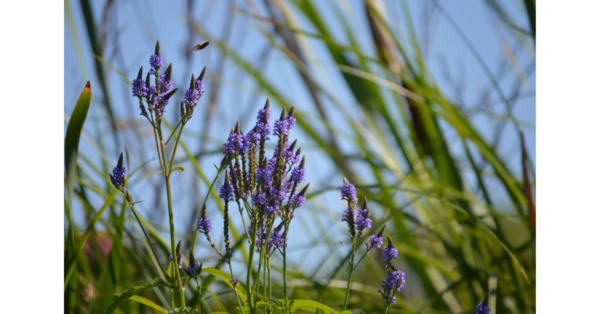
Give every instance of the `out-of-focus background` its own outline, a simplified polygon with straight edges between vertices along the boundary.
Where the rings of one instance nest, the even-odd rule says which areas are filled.
[[[65,1],[64,56],[65,127],[86,80],[91,81],[92,100],[80,146],[72,226],[83,233],[114,190],[107,176],[123,150],[129,153],[128,172],[141,167],[130,181],[130,193],[144,202],[136,205],[143,219],[155,228],[151,232],[166,265],[168,257],[168,221],[164,183],[159,176],[151,126],[139,113],[137,99],[131,96],[131,83],[141,66],[148,72],[148,60],[158,39],[166,64],[172,63],[178,104],[193,72],[197,77],[206,65],[206,91],[184,132],[175,163],[186,169],[172,177],[177,235],[188,249],[202,202],[222,156],[222,144],[239,119],[244,132],[253,127],[257,111],[269,96],[275,117],[285,107],[296,106],[297,126],[289,138],[297,138],[307,161],[307,181],[311,183],[308,201],[293,223],[289,241],[292,298],[310,298],[341,310],[346,284],[349,237],[341,216],[345,207],[339,192],[343,176],[356,185],[359,197],[368,196],[373,222],[372,234],[385,224],[400,254],[397,266],[406,273],[406,284],[389,313],[470,313],[490,288],[492,313],[535,313],[535,114],[536,76],[535,1],[394,1],[223,0],[219,1]],[[134,218],[128,210],[123,230],[117,228],[123,200],[120,194],[97,224],[78,261],[75,313],[101,313],[116,294],[155,277],[155,269]],[[349,309],[373,314],[384,309],[378,290],[385,273],[380,249],[367,256],[354,276]],[[207,280],[204,298],[212,310],[235,312],[233,294],[221,282]],[[213,222],[213,240],[222,246],[222,213],[214,198],[208,198],[208,213]],[[198,240],[197,257],[205,266],[216,266],[219,260],[203,239]],[[247,246],[234,254],[236,277],[244,278]],[[168,293],[155,289],[141,295],[169,308]],[[130,301],[120,309],[125,313],[154,313],[152,309]],[[281,257],[275,254],[273,284],[281,285]],[[179,118],[178,106],[170,105],[164,117],[174,126]],[[235,241],[244,241],[241,219],[234,213]],[[190,48],[207,39],[211,45],[198,53]],[[191,306],[197,306],[199,300],[190,294]]]

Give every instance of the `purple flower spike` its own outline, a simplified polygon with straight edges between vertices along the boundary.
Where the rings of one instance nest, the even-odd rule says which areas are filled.
[[[125,179],[126,169],[123,165],[123,155],[122,152],[119,158],[117,166],[113,169],[112,174],[109,174],[109,175],[111,182],[115,188],[120,189],[124,186]]]
[[[232,184],[230,184],[229,177],[228,173],[226,171],[226,178],[225,182],[221,188],[220,187],[219,197],[226,201],[226,202],[233,201],[234,191]]]
[[[209,234],[207,233],[210,232],[211,228],[211,223],[209,219],[204,215],[205,216],[202,216],[198,222],[198,227],[201,232],[205,234]]]
[[[379,248],[383,245],[383,241],[381,236],[376,235],[372,235],[369,239],[368,241],[370,242],[373,248]],[[367,243],[364,244],[367,245]]]
[[[381,286],[384,290],[378,290],[382,295],[384,299],[384,303],[387,305],[392,304],[396,304],[396,300],[395,296],[389,297],[395,292],[393,291],[400,292],[404,286],[405,280],[405,275],[402,271],[398,270],[392,270],[387,278],[382,281],[383,284]]]
[[[355,221],[357,226],[359,230],[369,229],[372,225],[372,221],[370,217],[370,213],[367,209],[363,209],[358,211]]]
[[[296,119],[292,116],[286,116],[283,120],[279,120],[275,122],[274,127],[274,134],[278,136],[281,136],[288,135],[290,130],[294,128]]]
[[[387,246],[383,249],[384,263],[386,263],[394,259],[398,256],[398,251],[395,246],[391,245],[393,246]]]
[[[198,101],[199,101],[200,93],[197,89],[193,88],[195,89],[186,89],[185,92],[183,100],[184,103],[189,106],[195,106]]]
[[[344,211],[342,219],[342,222],[348,222],[349,217],[350,213],[350,209],[351,208],[347,207],[346,208]],[[353,216],[355,223],[357,220],[357,211],[353,211],[354,217]]]
[[[295,182],[298,184],[302,183],[304,181],[306,174],[306,169],[298,167],[297,167],[293,169],[290,176],[290,180],[291,182]]]
[[[240,153],[247,153],[247,147],[245,144],[245,140],[243,135],[238,133],[231,133],[228,138],[226,142],[223,144],[224,150],[223,154],[233,154],[237,152]]]
[[[490,313],[490,309],[487,305],[480,303],[478,304],[477,305],[475,311],[476,314],[488,314]]]
[[[341,199],[344,200],[349,201],[347,202],[351,203],[355,200],[357,200],[356,191],[356,190],[353,184],[350,184],[344,177],[344,184],[342,185],[341,192]]]
[[[142,78],[138,78],[133,81],[132,86],[132,93],[134,97],[147,97],[151,94],[152,90],[146,88],[146,86],[145,82]]]
[[[163,67],[164,65],[162,56],[155,54],[150,57],[150,66],[155,69],[157,68],[159,69]]]

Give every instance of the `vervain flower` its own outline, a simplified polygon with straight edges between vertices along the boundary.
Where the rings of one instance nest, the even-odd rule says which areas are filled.
[[[353,184],[350,184],[344,177],[344,184],[342,185],[341,192],[341,199],[344,200],[349,201],[347,202],[351,203],[356,200],[357,200],[356,191],[356,190]]]
[[[488,314],[490,313],[490,309],[487,305],[480,303],[478,304],[477,305],[475,311],[476,314]]]
[[[227,140],[223,145],[224,149],[224,154],[228,154],[243,153],[247,153],[247,149],[245,144],[245,140],[243,135],[238,133],[232,132]]]
[[[383,244],[383,241],[381,236],[376,235],[372,235],[369,239],[368,241],[370,242],[372,247],[376,248],[380,248]],[[366,242],[365,245],[368,245]]]
[[[378,290],[382,295],[384,299],[384,303],[386,306],[390,304],[396,304],[396,299],[393,295],[394,291],[399,292],[401,291],[404,285],[405,281],[405,275],[402,271],[398,270],[392,270],[389,274],[387,278],[382,281],[383,284],[381,286],[384,290]]]
[[[124,185],[125,179],[126,169],[123,165],[123,154],[121,153],[117,164],[115,168],[113,169],[112,174],[109,174],[110,180],[114,187],[118,189],[122,189]]]
[[[203,214],[198,222],[198,228],[202,233],[207,234],[211,231],[211,224],[210,219],[206,217],[206,214],[204,210]]]
[[[156,69],[156,68],[161,69],[164,65],[163,61],[163,57],[157,54],[155,54],[150,57],[150,64],[151,68]]]
[[[394,259],[398,256],[398,251],[395,246],[394,246],[390,237],[388,235],[388,244],[383,250],[384,263],[387,263]]]
[[[132,83],[132,93],[134,97],[148,97],[152,91],[152,90],[147,89],[145,82],[142,78],[136,78]]]
[[[229,176],[227,172],[226,173],[226,177],[225,182],[221,188],[220,187],[219,197],[223,199],[223,200],[227,202],[229,201],[233,201],[233,197],[234,191],[233,187],[230,183],[229,180]]]
[[[348,207],[347,206],[343,213],[342,220],[342,222],[349,222],[350,216],[350,208]],[[356,211],[352,211],[354,220],[355,222],[357,219],[357,213]]]

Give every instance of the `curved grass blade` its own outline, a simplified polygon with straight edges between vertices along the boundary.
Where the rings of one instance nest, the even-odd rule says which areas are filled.
[[[169,287],[169,284],[163,280],[159,278],[155,278],[154,280],[144,285],[139,286],[135,286],[126,291],[122,294],[108,307],[104,313],[107,314],[113,313],[116,309],[126,301],[135,295],[142,291],[150,288],[159,287]]]
[[[146,305],[160,312],[161,313],[168,314],[168,311],[164,308],[145,298],[136,295],[132,295],[129,299],[136,302]],[[115,296],[120,296],[123,294],[114,293]]]
[[[72,214],[71,214],[74,185],[76,177],[77,159],[78,146],[81,133],[86,119],[90,104],[91,98],[90,82],[88,81],[78,99],[68,124],[65,139],[65,155],[66,184],[67,194],[65,210],[68,221],[68,230],[66,244],[65,261],[72,260],[75,255],[75,227],[72,221]],[[65,287],[64,303],[65,305],[65,313],[70,313],[74,310],[76,294],[76,276],[73,276]],[[69,272],[65,267],[65,275]],[[69,263],[65,263],[66,268]]]

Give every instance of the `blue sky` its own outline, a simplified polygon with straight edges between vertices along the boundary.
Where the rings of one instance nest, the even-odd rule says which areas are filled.
[[[207,147],[215,149],[226,139],[228,131],[240,119],[245,130],[250,129],[256,111],[268,95],[256,91],[256,86],[233,62],[226,62],[221,73],[214,73],[216,65],[221,56],[218,50],[209,48],[193,55],[190,66],[185,68],[184,54],[188,33],[185,23],[185,1],[155,1],[150,5],[140,0],[117,2],[116,23],[111,26],[119,32],[119,36],[109,37],[104,56],[131,81],[141,65],[148,71],[148,60],[157,39],[161,41],[161,51],[167,63],[173,62],[175,83],[183,91],[192,72],[198,75],[203,66],[208,66],[207,92],[201,102],[206,105],[210,96],[210,87],[213,82],[222,82],[217,111],[209,133],[214,141]],[[515,39],[500,22],[495,20],[483,1],[467,0],[458,2],[441,1],[443,7],[466,35],[493,74],[501,73],[499,65],[510,56],[515,58],[505,69],[507,73],[499,83],[503,91],[508,94],[516,85],[522,85],[522,92],[514,107],[514,115],[522,123],[528,149],[535,165],[535,129],[527,125],[535,126],[535,51],[531,42],[524,39],[526,50],[517,49]],[[428,46],[427,64],[442,90],[456,102],[467,108],[479,106],[482,91],[490,87],[490,82],[481,66],[445,17],[433,14],[431,36],[425,40],[423,22],[425,1],[409,1],[408,4],[422,48]],[[195,18],[206,17],[201,22],[203,28],[214,36],[221,38],[225,24],[232,23],[231,45],[247,60],[255,62],[268,80],[301,110],[311,113],[317,112],[294,67],[278,51],[272,51],[266,64],[258,61],[266,42],[254,20],[237,13],[232,19],[228,11],[232,6],[251,12],[245,1],[214,1],[196,3],[194,14]],[[65,62],[64,83],[65,114],[69,114],[86,80],[90,80],[93,92],[93,103],[88,120],[102,119],[106,116],[101,107],[98,84],[94,73],[93,59],[78,1],[68,1],[77,31],[77,39],[70,33],[66,18],[64,34]],[[323,71],[327,78],[320,83],[336,95],[341,102],[351,108],[356,108],[353,97],[325,50],[325,46],[316,39],[308,39],[315,54],[307,58],[322,67],[314,67],[312,71]],[[112,103],[118,117],[143,123],[143,118],[139,117],[136,100],[130,96],[130,88],[117,73],[105,67],[108,80]],[[354,17],[352,25],[357,36],[366,36],[369,31],[362,8],[362,0],[320,1],[317,6],[327,12],[328,20],[334,21],[337,8]],[[341,177],[331,170],[332,166],[317,153],[311,154],[310,142],[306,146],[308,174],[307,181],[323,184],[341,181]],[[519,142],[512,128],[507,125],[498,149],[514,172],[519,173]],[[520,1],[505,1],[505,8],[515,24],[524,29],[528,29],[528,24]],[[384,1],[392,25],[406,31],[402,13],[402,1]],[[481,113],[472,121],[488,140],[492,139],[494,122]],[[315,201],[324,206],[342,208],[337,191],[327,194]],[[491,93],[489,109],[501,116],[506,114],[498,94]],[[80,150],[95,162],[100,163],[99,153],[86,141],[80,144]],[[186,226],[190,203],[175,201],[185,214],[177,215],[177,226]],[[214,176],[213,162],[218,163],[220,156],[216,155],[206,159],[202,165],[209,177]],[[102,19],[104,1],[92,1],[96,24]],[[147,184],[134,191],[142,199],[151,199],[151,186]],[[201,118],[197,117],[186,129],[188,136],[201,130]],[[115,162],[122,147],[109,146],[106,155]],[[347,43],[342,30],[336,23],[329,23],[342,43]],[[201,144],[191,136],[185,141],[192,151],[198,151]],[[191,168],[181,175],[182,184],[191,184],[193,177]],[[303,235],[298,231],[291,234],[291,245],[303,243]],[[83,130],[93,138],[99,133],[89,121]],[[335,217],[325,217],[335,223],[338,232],[343,239],[343,224]],[[302,29],[315,32],[300,15],[295,15]],[[124,145],[134,145],[132,136],[122,136]],[[84,67],[80,66],[76,49],[81,49]],[[300,143],[308,141],[301,132],[295,131]],[[166,115],[173,122],[176,114],[172,107]],[[299,217],[300,224],[308,224],[311,216]],[[118,42],[119,57],[111,57]],[[531,75],[516,75],[532,67]],[[146,216],[150,210],[142,204],[141,211]],[[261,13],[266,12],[261,2],[256,4]],[[205,38],[196,37],[194,43],[200,43]],[[374,54],[373,47],[365,47],[366,51]],[[335,111],[329,106],[330,115],[335,118]],[[100,133],[108,125],[100,123]],[[204,194],[206,190],[199,186],[198,193]],[[457,81],[462,93],[458,93],[455,87]],[[144,161],[153,158],[150,154],[145,157]]]

